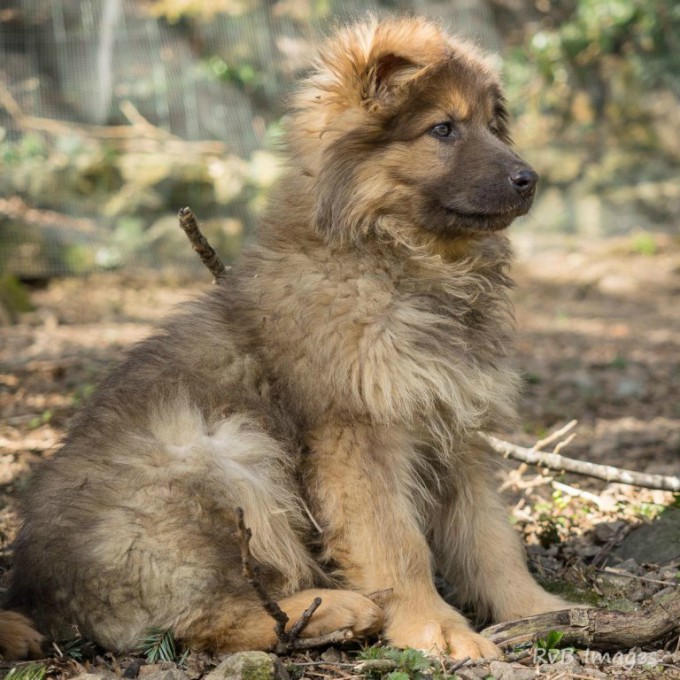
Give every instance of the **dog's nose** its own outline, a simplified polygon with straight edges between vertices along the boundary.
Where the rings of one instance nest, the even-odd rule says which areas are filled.
[[[529,168],[522,168],[510,174],[510,181],[514,188],[523,196],[529,195],[534,189],[538,180],[538,174],[533,170]]]

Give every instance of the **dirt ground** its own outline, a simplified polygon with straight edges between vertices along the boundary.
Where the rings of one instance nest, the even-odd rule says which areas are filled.
[[[578,420],[576,439],[561,451],[565,455],[647,472],[677,475],[680,471],[680,239],[665,235],[646,235],[599,242],[539,241],[518,233],[515,300],[518,332],[517,361],[526,379],[520,405],[521,423],[515,431],[500,433],[503,438],[527,446],[573,418]],[[22,315],[17,325],[0,327],[0,537],[4,551],[1,564],[5,570],[12,564],[8,547],[17,528],[16,499],[35,465],[53,453],[72,415],[127,346],[145,336],[172,307],[209,285],[209,277],[189,283],[172,278],[110,273],[80,279],[52,280],[47,287],[30,292],[35,310]],[[595,594],[599,603],[618,602],[621,598],[638,606],[660,591],[678,587],[678,561],[660,565],[652,560],[629,560],[616,567],[627,573],[613,585],[601,556],[615,553],[617,542],[636,525],[652,521],[676,500],[671,493],[634,488],[510,464],[504,483],[515,522],[526,538],[531,565],[543,580],[572,588],[576,595]],[[636,651],[653,655],[634,667],[588,658],[550,666],[535,666],[533,656],[503,668],[469,665],[458,672],[464,677],[521,677],[502,674],[526,669],[541,677],[680,678],[678,630],[672,635]],[[54,655],[46,663],[49,675],[67,677],[94,667],[121,670],[112,656],[78,660]],[[309,665],[292,668],[294,677],[345,677],[354,673],[322,664],[317,652],[302,657]]]

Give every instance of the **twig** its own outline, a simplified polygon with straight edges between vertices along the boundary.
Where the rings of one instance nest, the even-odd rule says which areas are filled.
[[[306,626],[314,612],[318,609],[322,602],[321,597],[316,597],[306,610],[304,610],[297,622],[292,626],[288,632],[288,640],[295,640]]]
[[[236,508],[237,528],[233,535],[240,548],[243,575],[256,592],[266,611],[275,622],[275,630],[277,641],[274,651],[278,654],[286,654],[292,651],[301,650],[347,641],[354,637],[353,631],[348,628],[339,629],[323,635],[303,638],[299,638],[314,613],[322,603],[322,599],[318,596],[301,615],[299,619],[286,631],[289,618],[276,601],[268,595],[260,579],[257,567],[252,564],[250,549],[251,531],[245,524],[243,508]]]
[[[535,449],[541,449],[556,441],[569,432],[577,425],[577,420],[572,420],[559,429],[542,439],[537,441],[532,448]]]
[[[573,497],[578,497],[583,498],[593,503],[599,507],[603,507],[603,500],[597,495],[581,489],[578,489],[569,485],[553,480],[551,480],[551,484],[555,489]]]
[[[203,263],[207,267],[214,277],[215,282],[225,275],[227,268],[217,254],[200,230],[197,220],[193,212],[188,206],[180,210],[178,215],[181,228],[183,229],[190,241],[192,248],[197,252]]]
[[[287,641],[285,627],[290,618],[285,614],[276,601],[269,597],[260,580],[257,568],[251,563],[250,542],[252,535],[251,530],[245,526],[243,509],[239,507],[236,511],[237,519],[237,529],[233,536],[238,542],[241,554],[242,570],[243,575],[255,591],[267,612],[276,622],[276,634],[279,641]]]
[[[612,466],[602,465],[570,458],[554,453],[550,453],[534,449],[528,449],[499,439],[489,435],[483,434],[484,438],[493,449],[505,457],[540,466],[553,470],[570,472],[588,476],[610,482],[614,482],[647,488],[671,491],[680,491],[680,477],[641,473]]]
[[[396,670],[398,666],[394,660],[388,659],[368,659],[361,662],[354,667],[354,670],[361,673],[367,673],[374,672],[382,674]]]
[[[466,665],[471,661],[471,657],[468,656],[460,660],[456,661],[450,666],[449,665],[448,670],[449,674],[455,674],[455,672],[461,668]]]
[[[345,642],[354,639],[354,632],[349,628],[344,628],[325,634],[312,637],[299,638],[290,642],[287,649],[280,651],[277,647],[276,653],[280,654],[292,651],[299,651],[307,649]]]
[[[597,570],[598,573],[613,575],[649,583],[659,584],[668,587],[678,587],[680,584],[645,577],[630,573],[622,570],[609,567],[599,568]]]

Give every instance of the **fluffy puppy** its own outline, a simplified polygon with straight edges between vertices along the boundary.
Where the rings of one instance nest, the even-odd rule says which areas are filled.
[[[503,94],[496,75],[476,52],[423,19],[400,19],[351,25],[330,39],[295,97],[287,126],[288,169],[272,196],[257,240],[220,284],[165,323],[156,334],[135,347],[76,420],[59,453],[39,470],[25,499],[24,523],[18,537],[9,606],[32,617],[40,631],[58,638],[75,624],[82,634],[113,650],[133,649],[149,629],[169,629],[189,646],[222,651],[269,648],[275,641],[272,622],[241,573],[234,509],[242,506],[265,584],[293,620],[319,595],[323,601],[303,634],[311,636],[346,627],[358,634],[382,631],[391,644],[474,658],[498,653],[436,590],[432,576],[438,571],[453,585],[459,599],[497,622],[564,607],[563,601],[542,591],[527,571],[523,551],[494,489],[494,460],[479,435],[512,420],[518,379],[506,360],[513,340],[506,271],[511,251],[502,230],[530,208],[538,175],[510,148]],[[390,589],[385,607],[378,608],[366,595]]]

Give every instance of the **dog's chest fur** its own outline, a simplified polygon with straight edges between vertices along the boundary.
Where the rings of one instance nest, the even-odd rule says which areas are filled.
[[[251,273],[243,285],[257,312],[252,327],[256,327],[263,360],[290,406],[307,425],[315,425],[329,417],[347,422],[369,422],[379,425],[396,425],[419,431],[433,427],[440,432],[444,421],[450,434],[497,426],[512,417],[517,378],[506,362],[513,329],[507,291],[510,282],[504,272],[509,254],[505,239],[497,239],[452,262],[438,257],[398,259],[397,255],[374,257],[369,249],[343,253],[316,248],[311,255],[304,250],[280,252],[260,248],[250,256]]]

